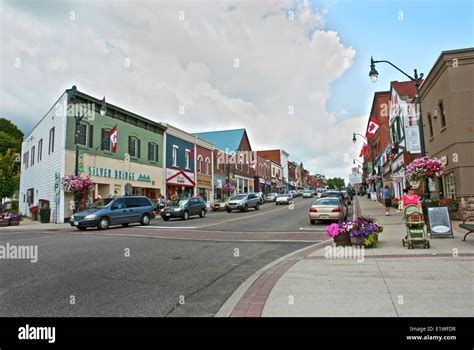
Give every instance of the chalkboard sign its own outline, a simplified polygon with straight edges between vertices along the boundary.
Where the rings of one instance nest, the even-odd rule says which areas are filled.
[[[448,206],[441,206],[437,207],[427,207],[428,213],[428,218],[431,236],[441,236],[450,235],[454,238],[449,215]]]

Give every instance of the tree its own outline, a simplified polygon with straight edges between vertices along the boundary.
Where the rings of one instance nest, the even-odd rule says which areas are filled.
[[[21,141],[24,136],[23,132],[14,124],[9,120],[4,118],[0,118],[0,131],[2,131],[9,135],[15,139]]]
[[[15,173],[16,159],[16,154],[9,149],[4,154],[0,154],[0,198],[3,205],[3,199],[12,197],[16,190],[18,186],[18,174]]]
[[[345,180],[341,178],[335,177],[337,178],[333,178],[327,179],[327,184],[330,189],[336,189],[338,190],[344,187],[345,187]]]

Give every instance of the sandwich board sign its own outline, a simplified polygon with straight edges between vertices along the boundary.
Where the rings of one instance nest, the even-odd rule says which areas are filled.
[[[443,236],[448,235],[454,237],[452,229],[451,222],[449,215],[448,206],[441,206],[437,207],[427,207],[428,217],[428,221],[431,234],[431,237],[438,236]]]

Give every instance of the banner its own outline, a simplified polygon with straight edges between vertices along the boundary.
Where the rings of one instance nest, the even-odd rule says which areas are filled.
[[[414,153],[421,153],[421,147],[419,130],[418,126],[408,126],[407,128],[406,126],[407,147],[409,152],[413,154]]]
[[[380,124],[376,119],[372,118],[370,118],[370,119],[366,135],[367,138],[373,137],[377,131],[380,126]]]

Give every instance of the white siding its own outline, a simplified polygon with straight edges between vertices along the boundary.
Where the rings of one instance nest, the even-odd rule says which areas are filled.
[[[31,151],[31,147],[35,146],[36,150],[35,159],[35,163],[32,167],[30,161],[27,170],[22,158],[21,168],[20,191],[20,196],[19,200],[21,213],[25,215],[29,214],[29,207],[27,203],[27,189],[34,188],[34,205],[38,205],[40,199],[49,200],[51,208],[51,222],[54,222],[57,218],[59,222],[63,222],[64,216],[64,194],[61,190],[59,197],[59,201],[57,204],[54,189],[55,173],[59,172],[61,177],[65,175],[65,142],[67,117],[67,95],[65,92],[56,103],[34,128],[22,144],[21,156],[27,151]],[[50,129],[55,128],[54,152],[48,155]],[[38,162],[38,141],[43,138],[42,155],[42,160]]]

